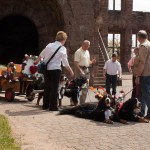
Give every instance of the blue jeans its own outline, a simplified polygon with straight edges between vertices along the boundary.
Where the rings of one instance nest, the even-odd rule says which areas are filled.
[[[140,115],[144,116],[145,114],[146,105],[148,107],[147,114],[148,117],[150,117],[150,76],[141,76],[140,79],[140,94],[139,92],[140,96],[140,99],[139,99],[142,105],[142,109],[141,113],[143,113]]]
[[[110,75],[106,74],[106,92],[109,94],[111,94],[110,89],[112,85],[112,95],[115,95],[116,93],[117,79],[117,75]]]

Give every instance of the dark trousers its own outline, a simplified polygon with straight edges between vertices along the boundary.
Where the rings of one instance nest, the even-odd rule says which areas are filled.
[[[134,75],[132,78],[133,89],[132,93],[132,97],[137,97],[136,92],[136,87],[135,89],[136,83],[135,84],[136,77]]]
[[[45,109],[49,108],[51,110],[57,110],[57,105],[58,93],[59,79],[60,81],[61,70],[47,70],[45,74],[44,75],[44,82],[45,80],[44,89],[43,105],[43,109]]]
[[[109,94],[111,94],[110,89],[112,86],[112,95],[115,95],[116,93],[117,79],[117,75],[112,75],[106,74],[106,92]]]
[[[135,82],[136,78],[134,75],[132,78],[133,89],[131,97],[134,97],[139,98],[139,85],[135,85],[137,84]]]

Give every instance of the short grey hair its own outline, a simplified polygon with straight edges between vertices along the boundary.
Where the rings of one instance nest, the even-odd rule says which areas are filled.
[[[90,41],[89,40],[85,40],[81,43],[84,44],[88,43],[90,46]]]
[[[137,36],[143,39],[147,39],[147,35],[148,36],[146,31],[144,30],[140,30],[137,34]]]

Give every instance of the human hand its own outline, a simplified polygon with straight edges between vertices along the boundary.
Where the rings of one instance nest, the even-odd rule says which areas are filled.
[[[120,79],[122,79],[122,76],[117,77]]]
[[[81,76],[85,76],[85,74],[83,70],[80,70]]]
[[[136,85],[139,85],[140,83],[139,77],[136,77],[135,82]]]
[[[104,80],[106,80],[106,75],[103,75]]]
[[[70,77],[73,78],[74,76],[74,72],[72,71],[70,71]]]
[[[92,62],[92,64],[95,64],[96,63],[96,59],[93,59]]]

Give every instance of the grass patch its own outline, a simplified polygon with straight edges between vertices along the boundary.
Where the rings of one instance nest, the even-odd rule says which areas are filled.
[[[0,150],[20,150],[20,148],[15,142],[13,138],[12,139],[11,131],[7,118],[2,115],[0,115]]]

